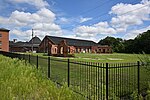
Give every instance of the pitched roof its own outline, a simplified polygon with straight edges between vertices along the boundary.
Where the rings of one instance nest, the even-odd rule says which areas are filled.
[[[32,47],[32,40],[33,38],[33,47],[39,47],[39,45],[41,42],[41,40],[37,37],[33,37],[29,42],[24,42],[20,41],[16,42],[10,41],[9,44],[10,47]]]
[[[32,38],[29,42],[31,44],[32,44],[32,40],[33,40],[33,44],[40,44],[41,42],[41,40],[36,36]]]
[[[0,28],[0,31],[4,31],[9,32],[10,30],[4,28]]]
[[[62,40],[66,40],[67,44],[71,46],[93,46],[98,44],[94,42],[89,40],[83,40],[79,39],[67,38],[62,37],[50,36],[45,36],[49,38],[47,39],[49,39],[55,44],[59,44]]]

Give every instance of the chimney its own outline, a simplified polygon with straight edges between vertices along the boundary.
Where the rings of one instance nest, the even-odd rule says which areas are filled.
[[[13,43],[16,43],[17,41],[17,39],[13,39]]]

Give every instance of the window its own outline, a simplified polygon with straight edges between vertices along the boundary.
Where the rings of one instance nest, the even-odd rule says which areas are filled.
[[[3,48],[0,48],[0,52],[2,49]]]
[[[2,35],[0,32],[0,37],[1,39]]]
[[[0,45],[2,45],[2,42],[0,40]]]
[[[55,46],[55,53],[57,53],[57,48]]]

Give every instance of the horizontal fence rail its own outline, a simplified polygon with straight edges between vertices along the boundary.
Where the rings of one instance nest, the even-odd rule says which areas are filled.
[[[34,65],[37,69],[42,71],[44,77],[46,77],[60,85],[67,83],[68,87],[69,87],[75,92],[80,94],[86,98],[86,99],[95,100],[117,100],[119,99],[126,100],[131,98],[129,96],[134,92],[132,91],[137,91],[137,98],[141,92],[142,91],[148,88],[149,76],[145,72],[147,71],[146,70],[143,63],[139,64],[141,63],[139,61],[135,63],[105,63],[91,62],[79,61],[72,59],[62,59],[55,57],[46,57],[36,56],[24,54],[20,54],[0,51],[0,54],[13,58],[16,58],[24,60],[29,63]],[[143,77],[143,73],[146,74]]]

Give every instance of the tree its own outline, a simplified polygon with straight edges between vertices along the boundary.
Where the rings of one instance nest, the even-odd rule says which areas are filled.
[[[107,36],[106,38],[99,41],[98,44],[103,45],[113,46],[112,47],[114,52],[119,52],[120,50],[120,49],[124,48],[123,44],[123,40],[120,38],[116,38]]]
[[[113,47],[113,51],[115,52],[130,53],[143,53],[141,52],[149,53],[150,55],[150,30],[148,30],[148,31],[138,35],[135,39],[124,40],[120,38],[109,37],[109,36],[104,39],[100,40],[98,43],[98,44],[103,45],[108,45]]]
[[[138,35],[134,40],[135,44],[134,43],[135,48],[135,52],[138,53],[138,52],[142,53],[140,52],[150,53],[150,30],[148,30],[148,31]]]

